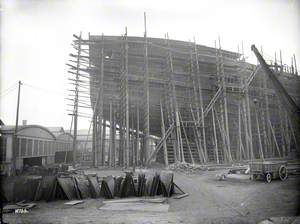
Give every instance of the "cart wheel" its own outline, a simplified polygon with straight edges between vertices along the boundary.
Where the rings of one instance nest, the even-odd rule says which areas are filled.
[[[281,167],[280,165],[279,172],[279,176],[282,181],[285,181],[283,180],[287,179],[288,174],[287,171],[286,167],[283,165]]]
[[[265,176],[267,182],[270,183],[272,181],[272,177],[271,173],[267,173]]]

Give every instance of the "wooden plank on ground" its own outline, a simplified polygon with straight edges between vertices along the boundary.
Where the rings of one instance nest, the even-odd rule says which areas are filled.
[[[180,199],[188,196],[190,195],[187,193],[183,193],[185,194],[178,195],[172,198],[176,199]]]
[[[100,210],[117,211],[133,211],[152,212],[168,212],[169,208],[169,204],[156,203],[152,203],[134,202],[130,202],[128,203],[108,203],[99,208]]]
[[[108,200],[102,202],[106,204],[109,203],[129,203],[134,202],[155,203],[163,203],[168,199],[166,198],[158,197],[160,198],[132,198],[124,199]]]

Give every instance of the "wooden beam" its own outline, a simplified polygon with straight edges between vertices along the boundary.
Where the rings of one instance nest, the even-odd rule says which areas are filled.
[[[212,106],[211,114],[212,112],[212,117],[213,129],[214,135],[215,149],[216,161],[218,165],[220,163],[219,159],[218,146],[217,134],[216,130],[215,119],[214,113],[214,109]]]
[[[166,145],[165,131],[164,116],[163,111],[162,104],[160,101],[161,115],[161,128],[162,138],[164,139],[163,143],[164,157],[164,161],[166,168],[169,165],[168,158],[167,143]]]

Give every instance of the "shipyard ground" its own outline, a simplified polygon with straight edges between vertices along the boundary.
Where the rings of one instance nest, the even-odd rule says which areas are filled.
[[[59,223],[63,224],[72,223],[143,223],[147,224],[154,223],[257,223],[272,217],[285,222],[273,222],[276,223],[296,223],[299,218],[294,222],[295,216],[299,215],[300,183],[300,178],[296,176],[291,176],[285,181],[275,180],[269,184],[262,181],[250,181],[247,175],[233,174],[223,181],[216,180],[216,175],[224,172],[219,170],[217,171],[203,171],[199,173],[190,175],[178,172],[175,172],[175,183],[190,195],[181,199],[176,199],[172,198],[168,199],[170,207],[168,212],[147,212],[125,211],[103,211],[98,208],[102,206],[102,199],[87,199],[83,204],[79,204],[71,207],[63,204],[66,201],[42,202],[38,202],[37,206],[31,210],[26,214],[4,214],[4,221],[11,223]],[[96,171],[99,176],[111,175],[119,175],[124,171],[116,170],[105,170],[103,171]],[[291,218],[279,219],[278,217],[289,217]]]

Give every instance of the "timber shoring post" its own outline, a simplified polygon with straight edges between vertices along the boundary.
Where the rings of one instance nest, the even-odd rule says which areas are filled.
[[[130,137],[131,143],[131,151],[130,149],[131,153],[130,160],[133,168],[133,172],[135,172],[135,165],[136,167],[135,158],[135,144],[133,143],[135,143],[134,139],[135,141],[134,126],[134,105],[132,105],[132,111],[131,115],[132,113],[131,120],[131,133]]]
[[[253,151],[252,132],[251,116],[250,107],[250,103],[249,99],[248,88],[249,88],[246,82],[245,83],[245,98],[246,104],[247,120],[248,132],[249,136],[250,156],[251,160],[254,159]]]
[[[281,157],[280,149],[279,148],[276,137],[273,127],[270,120],[268,120],[268,123],[270,127],[272,134],[273,139],[275,143],[275,144],[279,157]]]
[[[80,63],[81,45],[81,40],[82,34],[80,31],[80,34],[78,44],[78,50],[76,70],[76,77],[75,90],[74,109],[74,123],[73,142],[73,167],[75,167],[76,161],[77,143],[77,131],[78,113],[78,95],[79,91],[78,87],[79,75]]]
[[[296,57],[294,53],[293,56],[295,69],[295,75],[298,75],[297,65],[296,61]]]
[[[226,137],[224,133],[225,132],[224,130],[224,126],[221,124],[216,111],[213,112],[215,112],[215,116],[218,124],[221,135],[222,140],[225,145],[226,143]],[[224,158],[228,158],[228,154],[227,150],[223,150],[224,154],[223,155],[223,162],[225,163],[229,161]]]
[[[230,137],[229,127],[228,118],[228,114],[227,99],[227,95],[226,80],[224,68],[223,54],[221,50],[221,46],[220,37],[218,38],[219,42],[219,47],[220,65],[220,69],[222,74],[221,77],[223,89],[223,99],[224,107],[225,125],[225,132],[228,157],[228,161],[231,162],[232,162],[231,150]]]
[[[237,155],[236,159],[238,160],[238,157],[240,162],[241,160],[242,162],[242,155],[241,148],[242,140],[241,125],[241,118],[240,120],[241,109],[240,100],[238,103],[238,141],[237,152],[239,152],[239,157]]]
[[[162,138],[165,138],[165,131],[164,116],[162,105],[161,101],[160,103],[161,117],[161,128]],[[166,167],[168,167],[169,163],[168,165],[168,153],[167,149],[166,138],[163,143],[164,157],[164,162]]]
[[[129,152],[130,142],[129,136],[130,132],[129,117],[129,97],[128,80],[128,49],[127,36],[127,32],[126,34],[125,51],[125,88],[125,96],[126,104],[125,102],[126,108],[125,107],[126,113],[126,142],[125,159],[126,163],[125,167],[129,167]]]
[[[176,95],[175,86],[173,78],[173,58],[168,34],[166,34],[167,54],[167,59],[169,86],[170,106],[171,108],[173,120],[175,124],[176,130],[176,132],[170,137],[173,139],[174,157],[174,162],[179,161],[181,161],[181,157],[180,138],[179,139],[180,133],[180,125],[178,117],[178,110],[177,99]]]
[[[190,104],[190,108],[193,121],[194,125],[194,131],[195,139],[198,139],[198,144],[197,146],[199,157],[200,162],[205,163],[206,163],[205,157],[202,146],[201,142],[201,138],[200,133],[197,128],[197,123],[195,119],[191,105]],[[196,141],[197,143],[197,140]]]
[[[194,73],[193,56],[192,47],[190,42],[190,68],[191,82],[193,86],[193,99],[192,101],[194,105],[195,103],[196,109],[196,116],[198,122],[200,119],[200,113],[199,115],[200,108],[199,104],[200,100],[198,97],[197,91],[196,78]],[[197,75],[198,73],[198,66],[197,68]],[[196,63],[198,59],[197,60],[197,55],[196,58]]]
[[[181,135],[181,131],[178,113],[179,111],[176,93],[176,88],[175,86],[173,74],[174,74],[173,61],[173,57],[170,44],[169,37],[168,33],[167,32],[167,37],[169,61],[170,76],[171,82],[172,92],[172,96],[175,115],[176,133],[176,143],[177,149],[176,153],[177,155],[177,159],[180,161],[182,161],[182,153]]]
[[[121,123],[119,126],[119,155],[118,153],[119,160],[118,158],[119,162],[119,165],[120,167],[124,165],[123,158],[123,153],[124,153],[123,149],[124,143],[123,145],[124,139],[124,129]]]
[[[246,101],[244,96],[242,102],[242,107],[243,111],[242,116],[244,127],[245,136],[246,150],[246,160],[250,160],[250,146],[249,135],[249,131],[247,119],[247,116]]]
[[[288,154],[291,150],[290,140],[291,140],[290,136],[288,121],[288,117],[287,112],[288,111],[284,110],[284,125],[285,133],[287,148],[287,152]]]
[[[106,122],[103,119],[103,113],[104,99],[103,92],[104,85],[103,87],[104,77],[104,34],[102,34],[101,41],[101,59],[100,63],[101,63],[99,83],[100,85],[99,91],[100,91],[99,99],[98,112],[98,132],[99,136],[98,137],[99,141],[97,141],[98,155],[98,159],[97,157],[98,163],[97,165],[103,166],[103,157],[102,159],[103,153],[102,142],[104,141],[103,136],[102,134],[103,130],[102,122]]]
[[[179,117],[182,125],[183,131],[186,141],[190,157],[191,157],[191,160],[192,164],[195,164],[194,159],[192,154],[190,145],[187,134],[186,135],[186,131],[182,120],[181,114],[179,112]]]
[[[102,145],[100,146],[101,148],[101,155],[102,153],[101,160],[102,158],[101,165],[104,166],[105,166],[106,160],[106,146],[105,148],[106,144],[106,120],[103,119],[102,130],[102,143],[101,141]]]
[[[113,123],[111,128],[113,129],[112,136],[113,140],[112,138],[112,166],[115,167],[116,165],[116,114],[113,106],[113,111],[114,111],[113,116]]]
[[[217,164],[219,164],[220,161],[219,160],[218,145],[217,135],[215,121],[214,111],[214,107],[213,106],[211,111],[212,115],[213,129],[214,134],[215,150]]]
[[[264,149],[265,157],[268,157],[269,155],[269,151],[270,147],[268,143],[268,132],[266,120],[266,113],[267,107],[265,103],[266,103],[264,99],[265,95],[265,82],[264,84],[265,75],[264,75],[261,77],[262,81],[262,90],[260,91],[262,100],[262,115],[261,113],[262,121],[262,126],[264,147],[263,147]]]
[[[282,115],[283,117],[282,112],[282,106],[283,106],[279,101],[277,98],[278,111],[279,122],[280,130],[281,143],[282,155],[285,156],[286,156],[286,145],[284,129]]]
[[[150,111],[149,100],[149,90],[149,81],[148,62],[148,46],[147,31],[147,27],[146,14],[144,11],[144,83],[144,87],[143,91],[144,95],[144,135],[143,154],[142,162],[143,161],[147,161],[150,151],[150,138],[149,140],[150,134],[150,120],[149,115]]]
[[[258,136],[259,150],[260,157],[263,161],[264,160],[263,147],[262,148],[261,136],[259,124],[258,115],[258,110],[257,105],[254,105],[254,110],[256,122],[257,136]],[[255,104],[257,104],[256,102]]]
[[[110,126],[109,143],[108,163],[109,167],[112,167],[112,163],[113,151],[112,146],[113,148],[113,124],[114,126],[113,121],[113,110],[112,101],[111,100],[109,106],[110,106],[109,110]]]
[[[202,128],[203,144],[203,148],[206,162],[207,160],[208,162],[208,156],[206,140],[205,126],[204,113],[204,106],[202,94],[202,89],[201,80],[200,71],[198,55],[197,47],[196,42],[194,37],[194,51],[196,62],[197,79],[198,83],[199,95],[200,106],[201,112],[201,124]]]
[[[224,97],[224,81],[220,71],[220,58],[219,53],[220,55],[220,49],[217,48],[217,45],[215,40],[216,59],[216,67],[218,84],[219,88],[221,88],[223,89],[222,94],[223,98],[222,96],[221,101],[219,105],[220,109],[221,124],[220,129],[222,139],[223,153],[223,162],[225,163],[229,161],[228,154],[228,150],[226,140],[227,140],[225,132],[226,130],[226,128],[224,120],[224,107],[223,103]],[[221,131],[221,127],[222,125],[222,130],[224,131]],[[217,115],[216,113],[216,118],[218,118]]]
[[[290,117],[288,117],[288,122],[290,127],[291,133],[292,136],[295,144],[296,150],[298,151],[300,150],[299,147],[300,144],[298,139],[300,139],[296,137],[300,135],[297,135],[298,132],[297,131],[299,130],[295,129],[294,130],[293,124],[290,119]]]
[[[140,142],[139,131],[140,127],[139,122],[139,103],[137,103],[136,110],[136,124],[137,122],[136,127],[136,154],[135,159],[136,157],[136,162],[134,162],[138,165],[140,165],[138,161],[140,161],[139,150],[140,152]]]

